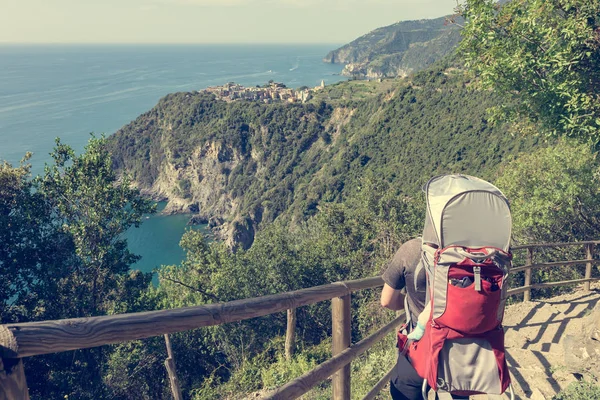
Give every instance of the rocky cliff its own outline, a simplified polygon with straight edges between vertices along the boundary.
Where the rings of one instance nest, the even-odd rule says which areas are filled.
[[[325,62],[347,64],[341,74],[347,76],[362,78],[376,78],[405,76],[411,73],[425,68],[454,51],[460,39],[459,27],[447,22],[446,17],[413,21],[404,21],[388,26],[377,29],[331,52],[324,58]]]
[[[222,239],[227,240],[233,248],[241,247],[246,248],[252,243],[255,231],[262,220],[271,221],[290,205],[289,192],[300,177],[305,176],[307,166],[304,157],[313,157],[325,147],[323,136],[327,135],[326,131],[334,129],[330,120],[332,109],[324,104],[279,104],[267,105],[257,102],[224,103],[205,93],[177,93],[164,97],[157,106],[117,132],[111,139],[110,144],[116,169],[130,173],[144,194],[155,199],[169,200],[165,212],[193,212],[195,222],[208,223]]]

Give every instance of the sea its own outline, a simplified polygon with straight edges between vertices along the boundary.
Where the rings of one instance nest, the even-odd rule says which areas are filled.
[[[339,75],[343,66],[323,63],[321,58],[340,44],[295,45],[0,45],[0,158],[16,166],[26,152],[33,152],[31,162],[33,176],[42,173],[45,164],[51,161],[50,155],[56,136],[80,153],[92,133],[110,135],[155,105],[159,99],[169,93],[194,91],[234,81],[245,86],[263,85],[270,80],[284,83],[289,87],[316,86],[323,82],[330,84],[346,79]],[[178,243],[186,229],[206,229],[205,226],[188,227],[189,215],[165,215],[160,213],[145,217],[140,228],[133,228],[125,233],[130,250],[143,257],[133,268],[147,272],[154,271],[164,265],[178,264],[185,256]],[[159,204],[160,211],[166,204]]]

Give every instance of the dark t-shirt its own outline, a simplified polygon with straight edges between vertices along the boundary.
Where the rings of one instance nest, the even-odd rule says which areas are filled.
[[[396,253],[388,265],[382,277],[385,283],[394,289],[398,290],[406,288],[409,309],[411,314],[411,320],[415,326],[417,318],[424,308],[426,299],[426,273],[424,267],[417,271],[417,267],[421,259],[421,248],[422,242],[421,238],[417,238],[408,241],[403,244]]]

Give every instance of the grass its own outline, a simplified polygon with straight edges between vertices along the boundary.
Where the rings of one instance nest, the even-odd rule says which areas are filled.
[[[600,386],[598,386],[597,382],[592,382],[583,380],[571,384],[563,391],[553,397],[553,400],[596,400],[600,399]]]
[[[315,104],[321,101],[326,101],[332,104],[342,102],[346,102],[350,100],[361,100],[393,91],[405,79],[401,78],[396,78],[392,79],[384,79],[380,82],[377,80],[352,80],[340,82],[332,85],[327,86],[321,91],[317,92],[311,100]]]

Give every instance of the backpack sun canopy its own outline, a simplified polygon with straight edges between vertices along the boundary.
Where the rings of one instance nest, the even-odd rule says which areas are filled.
[[[433,243],[441,248],[453,245],[475,248],[482,247],[493,247],[508,251],[510,246],[511,228],[511,216],[508,201],[501,191],[490,183],[479,178],[466,175],[455,174],[438,176],[430,179],[424,188],[426,194],[427,212],[423,237],[424,242]]]

